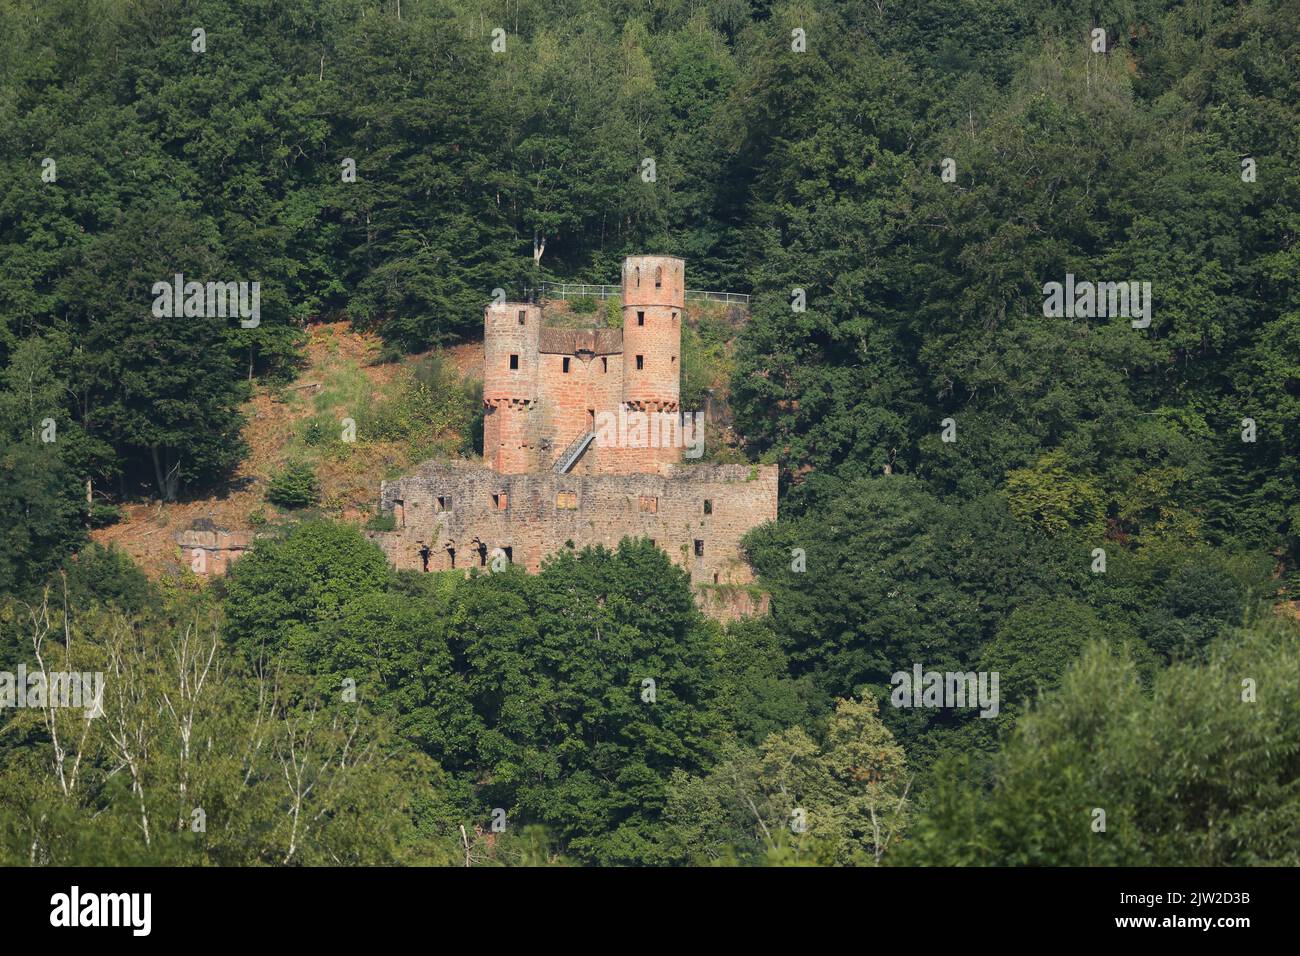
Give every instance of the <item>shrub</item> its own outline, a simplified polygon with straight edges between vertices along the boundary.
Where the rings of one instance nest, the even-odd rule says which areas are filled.
[[[92,542],[66,563],[67,598],[71,606],[84,609],[90,603],[112,604],[129,613],[140,614],[154,601],[155,594],[147,577],[127,554],[113,546],[105,547]]]
[[[116,505],[96,503],[91,507],[89,518],[91,528],[102,528],[118,523],[121,519],[121,509]]]
[[[367,530],[386,532],[395,530],[396,526],[394,513],[391,511],[385,511],[370,518],[365,526]]]
[[[303,426],[302,436],[303,442],[310,447],[316,447],[324,443],[326,439],[326,432],[322,422],[316,419],[311,419]]]
[[[267,500],[276,505],[288,508],[299,508],[317,504],[320,499],[320,485],[311,466],[303,461],[292,461],[287,464],[283,470],[272,478],[266,496]]]
[[[622,328],[623,323],[622,318],[622,306],[621,299],[617,297],[610,297],[605,300],[605,324],[609,329]]]
[[[481,415],[481,391],[475,393],[476,382],[463,383],[456,368],[439,354],[427,357],[392,385],[384,398],[364,409],[359,416],[358,434],[363,440],[402,442],[424,455],[450,432],[455,432],[463,442],[472,439],[475,415]]]

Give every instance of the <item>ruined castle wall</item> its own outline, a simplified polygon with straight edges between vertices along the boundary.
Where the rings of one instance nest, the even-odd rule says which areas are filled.
[[[492,304],[485,311],[484,382],[484,462],[427,463],[417,474],[382,485],[381,508],[394,514],[395,532],[367,532],[397,568],[428,571],[488,566],[498,548],[514,563],[536,572],[548,554],[600,544],[614,549],[624,537],[649,537],[688,573],[705,610],[722,618],[760,611],[767,605],[739,548],[745,532],[777,516],[776,466],[682,465],[683,445],[700,436],[684,434],[680,408],[681,338],[685,289],[684,262],[673,256],[635,256],[625,259],[622,277],[623,329],[543,328],[540,307],[521,303]],[[595,429],[597,437],[567,475],[553,470],[577,438]]]
[[[423,570],[422,550],[428,550],[428,570],[482,566],[495,548],[508,549],[512,561],[536,572],[547,553],[599,544],[615,548],[624,536],[651,538],[678,565],[688,570],[695,586],[751,584],[753,575],[740,550],[740,540],[749,529],[777,517],[777,471],[775,466],[721,465],[677,466],[664,475],[556,475],[552,472],[508,476],[466,463],[426,466],[418,474],[382,485],[381,508],[395,511],[397,531],[369,533],[397,568]]]
[[[255,538],[253,532],[207,529],[198,528],[179,531],[174,535],[182,563],[200,576],[212,575],[217,576],[224,574],[230,565],[253,547]]]

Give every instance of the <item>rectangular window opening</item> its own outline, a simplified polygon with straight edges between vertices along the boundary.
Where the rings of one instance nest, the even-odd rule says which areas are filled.
[[[704,542],[700,539],[694,539],[694,552],[696,557],[703,557],[704,553]]]
[[[636,366],[637,370],[644,370],[644,355],[636,355]]]
[[[565,373],[569,373],[570,369],[570,358],[565,356],[562,360],[562,371]]]
[[[645,326],[645,315],[644,311],[637,311],[637,322],[638,326]]]
[[[703,513],[706,515],[711,515],[713,510],[712,505],[712,500],[706,499],[703,503]]]
[[[510,370],[519,370],[519,358],[518,354],[510,354],[509,364]]]
[[[639,513],[657,514],[657,497],[651,496],[640,496],[639,501]]]

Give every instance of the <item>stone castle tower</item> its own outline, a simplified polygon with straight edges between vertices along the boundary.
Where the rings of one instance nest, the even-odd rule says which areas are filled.
[[[652,472],[681,461],[680,351],[684,293],[684,260],[669,256],[639,256],[626,258],[622,273],[622,330],[543,328],[540,307],[524,303],[493,304],[484,309],[484,458],[491,468],[503,474],[520,474],[567,464],[563,471],[584,474],[626,474]],[[658,441],[597,441],[598,424],[629,421],[641,426]]]
[[[398,568],[427,571],[520,564],[535,573],[548,553],[598,544],[614,549],[624,537],[648,538],[688,572],[702,606],[723,618],[759,610],[766,602],[750,586],[754,578],[740,546],[741,537],[754,526],[777,517],[777,466],[683,464],[683,448],[708,437],[684,428],[680,396],[682,323],[685,303],[685,263],[675,256],[629,256],[622,267],[622,329],[545,327],[542,307],[524,302],[487,305],[484,321],[484,462],[425,463],[416,474],[381,484],[380,508],[393,514],[395,531],[368,533]]]

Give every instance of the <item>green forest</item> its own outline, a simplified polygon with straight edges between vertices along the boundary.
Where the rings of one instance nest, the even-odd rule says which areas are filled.
[[[0,677],[0,865],[880,866],[1300,864],[1300,0],[51,0],[0,0],[0,671],[103,673],[102,712],[6,704]],[[311,323],[343,321],[381,338],[388,361],[476,340],[495,289],[518,299],[547,281],[613,283],[627,254],[682,256],[690,288],[749,293],[750,313],[735,335],[729,405],[744,461],[780,466],[780,516],[744,540],[770,611],[724,624],[700,613],[687,575],[647,538],[552,556],[539,573],[395,572],[357,526],[304,511],[217,578],[151,576],[91,533],[119,520],[122,505],[221,494],[244,457],[249,396],[295,379]],[[260,282],[260,322],[156,318],[152,287],[175,276]],[[999,674],[1001,710],[896,706],[894,674],[923,670]],[[1148,315],[1045,306],[1048,284],[1149,282]],[[288,503],[311,502],[313,477],[289,470],[273,491]]]

